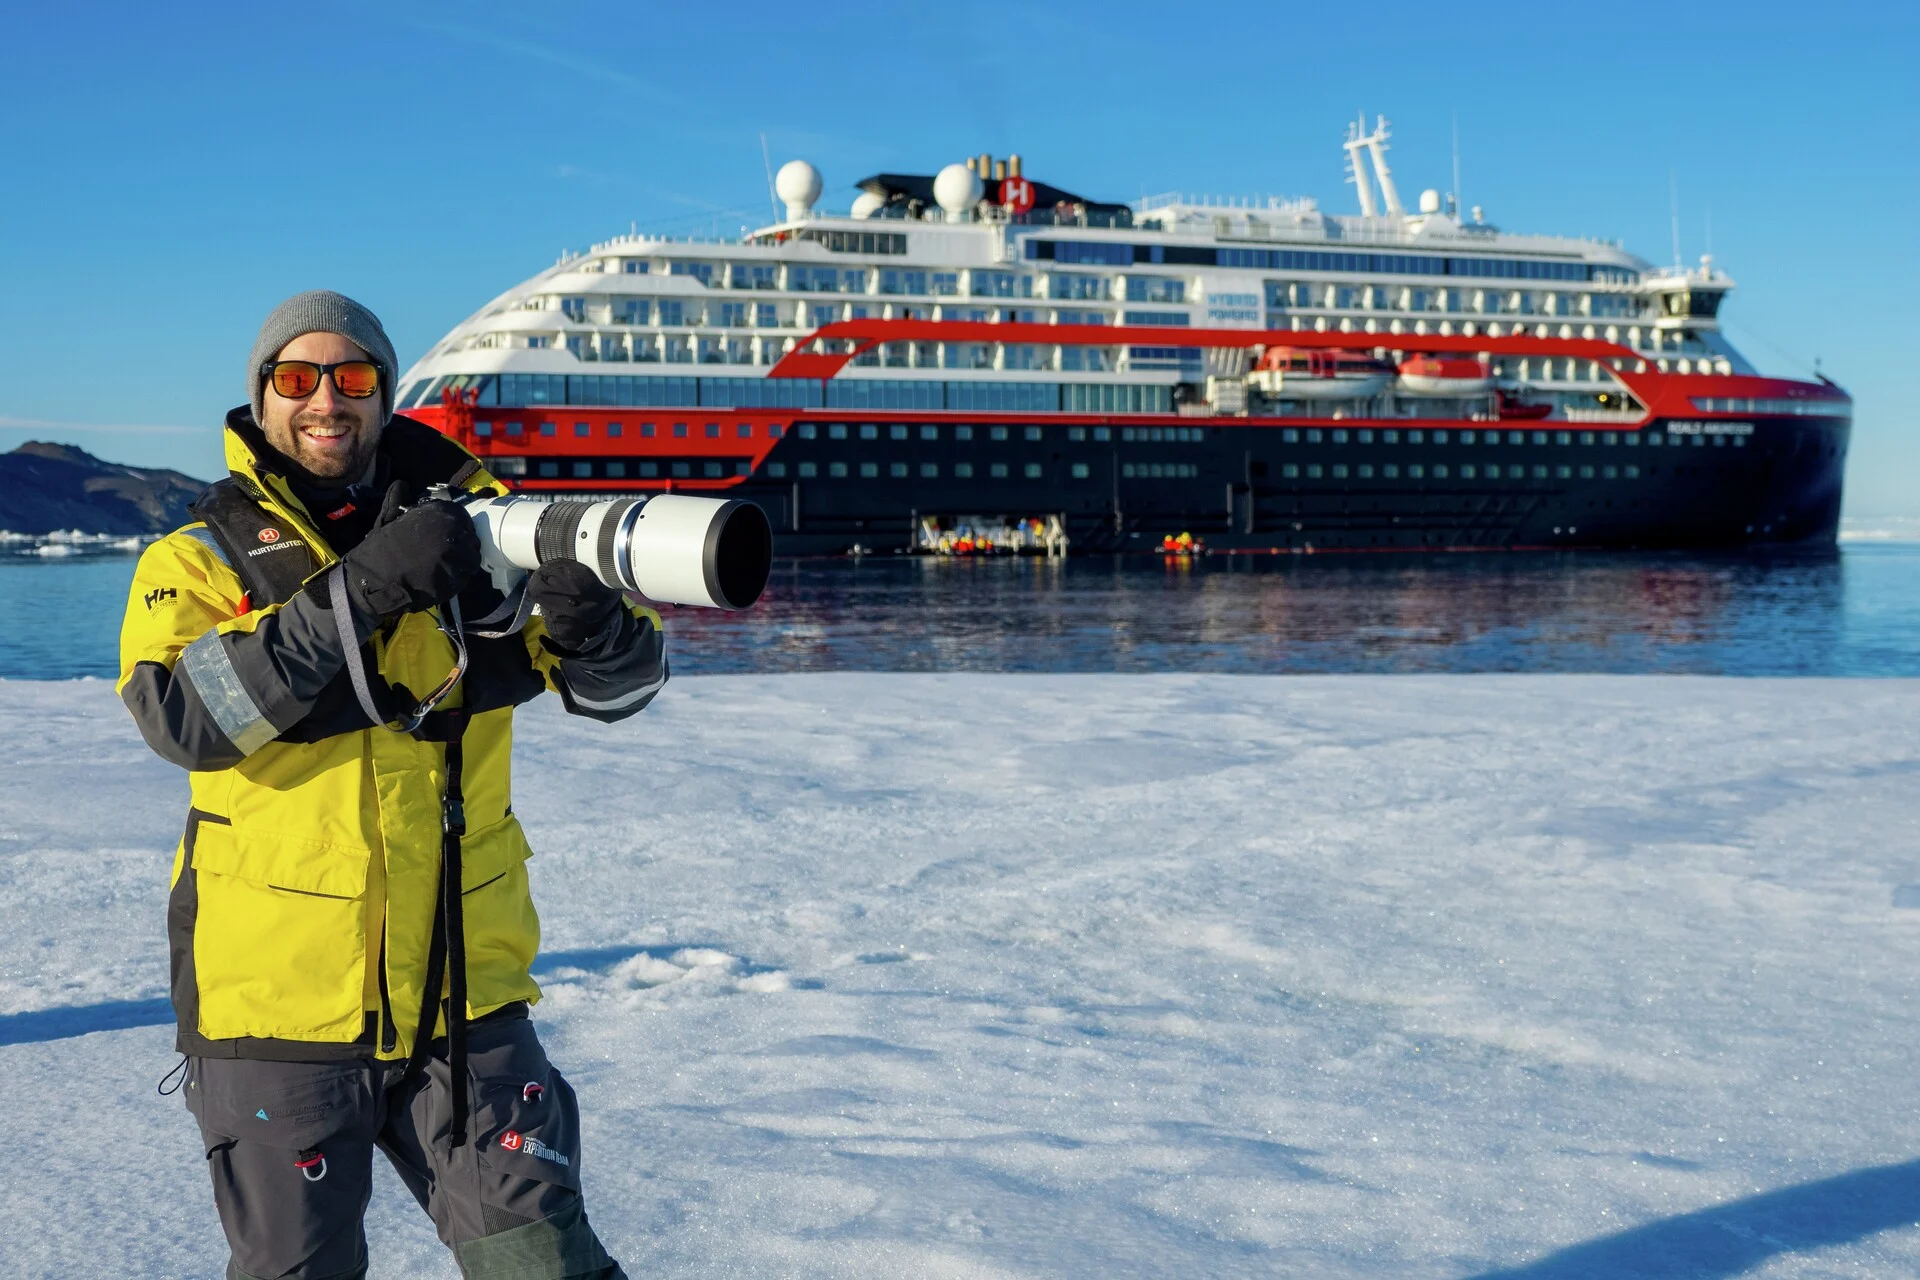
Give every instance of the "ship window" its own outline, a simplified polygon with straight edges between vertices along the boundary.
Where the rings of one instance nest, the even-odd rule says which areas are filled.
[[[1395,430],[1385,430],[1381,436],[1383,443],[1390,444],[1395,444],[1399,443],[1400,433]]]
[[[1282,470],[1283,477],[1289,479],[1295,479],[1299,477],[1300,471],[1299,464],[1289,463],[1283,465]]]
[[[1358,478],[1367,479],[1373,478],[1374,470],[1372,464],[1359,464],[1357,471]]]
[[[769,478],[784,478],[786,474],[786,467],[784,463],[775,462],[766,464],[765,471]]]
[[[1282,433],[1282,437],[1283,443],[1291,444],[1298,443],[1300,436],[1298,429],[1290,428],[1285,428]]]
[[[1417,479],[1424,478],[1425,468],[1423,464],[1415,463],[1408,465],[1407,471],[1408,477]]]
[[[877,478],[878,474],[878,463],[866,462],[860,464],[860,473],[861,478]]]
[[[721,435],[720,424],[711,422],[705,425],[705,434],[707,438],[717,438]]]
[[[1346,464],[1334,464],[1332,468],[1332,478],[1347,478],[1350,470]]]
[[[1312,444],[1322,443],[1323,438],[1323,432],[1319,429],[1308,429],[1306,432],[1306,442]]]
[[[521,436],[524,431],[523,423],[517,422],[509,422],[504,424],[505,430],[509,436]]]
[[[1136,473],[1136,465],[1129,463],[1123,464],[1121,470],[1122,478],[1130,479],[1135,477]]]
[[[1025,465],[1025,474],[1027,478],[1034,479],[1038,479],[1042,477],[1042,469],[1041,464],[1035,463],[1029,463]]]
[[[537,464],[537,475],[544,477],[558,477],[558,462],[544,461]]]
[[[771,423],[767,425],[767,437],[773,439],[781,439],[784,433],[784,429],[783,424],[777,423]]]
[[[1535,431],[1531,433],[1531,443],[1535,445],[1545,445],[1548,440],[1547,433],[1543,431]]]
[[[1572,477],[1572,470],[1571,466],[1564,464],[1556,466],[1556,477],[1560,479],[1568,479]]]
[[[1572,444],[1572,433],[1565,431],[1556,432],[1555,439],[1555,444],[1563,446]]]
[[[1363,444],[1370,444],[1374,442],[1374,431],[1367,429],[1361,429],[1356,434],[1357,442]]]
[[[953,470],[956,478],[968,479],[972,478],[973,472],[973,467],[971,463],[955,463]]]
[[[1591,465],[1582,465],[1579,470],[1579,477],[1582,479],[1592,479],[1595,475],[1595,468]]]
[[[1107,427],[1097,427],[1093,429],[1093,439],[1097,442],[1107,442],[1111,440],[1111,429]]]
[[[1547,466],[1543,464],[1534,464],[1532,467],[1532,476],[1536,479],[1545,479],[1548,474]]]
[[[919,435],[922,440],[937,440],[939,436],[939,429],[937,425],[933,424],[923,424],[920,428]]]
[[[1389,479],[1398,478],[1401,469],[1395,464],[1384,464],[1381,469],[1383,477]]]
[[[1691,442],[1694,447],[1700,447],[1705,445],[1706,441],[1706,437],[1699,435],[1695,435],[1691,437]]]
[[[1349,432],[1344,429],[1334,429],[1331,434],[1333,444],[1344,444],[1348,442],[1349,436]]]
[[[481,437],[488,437],[492,435],[492,423],[487,421],[476,421],[474,425],[475,435]]]
[[[586,437],[590,435],[591,428],[589,423],[585,422],[577,422],[573,424],[573,433],[575,437]]]
[[[1620,437],[1617,432],[1609,431],[1601,434],[1601,440],[1604,445],[1609,446],[1616,446],[1619,442]]]
[[[973,439],[974,428],[970,425],[961,424],[954,427],[954,438],[959,441],[969,441]]]
[[[723,475],[723,465],[718,462],[705,462],[703,466],[703,475],[707,478],[717,478]]]
[[[1008,471],[1007,465],[1003,463],[995,463],[990,465],[990,478],[1002,479],[1007,477]]]
[[[817,464],[812,462],[802,462],[797,465],[797,475],[801,478],[815,478],[818,473]]]
[[[830,439],[843,440],[848,439],[848,428],[846,424],[836,423],[828,425],[828,435]]]
[[[817,438],[817,425],[812,423],[803,423],[797,425],[796,429],[801,438],[806,439],[813,439]]]
[[[622,461],[610,461],[605,464],[605,475],[609,478],[624,478],[626,474],[626,463]]]
[[[939,468],[937,464],[933,463],[920,463],[919,473],[921,478],[937,478],[939,474]]]
[[[1740,448],[1747,447],[1747,437],[1743,436],[1736,436],[1732,437],[1733,447]],[[1632,436],[1628,438],[1632,441]]]
[[[1580,433],[1579,443],[1585,446],[1589,446],[1596,443],[1596,433],[1589,431]]]
[[[593,471],[591,462],[576,462],[572,464],[571,473],[574,478],[591,478]]]
[[[873,440],[878,438],[878,425],[870,424],[859,424],[859,438],[863,440]]]
[[[1641,439],[1637,433],[1624,433],[1620,437],[1624,446],[1629,447],[1638,447]]]
[[[1526,433],[1518,431],[1509,431],[1507,438],[1507,443],[1511,445],[1519,445],[1525,443]],[[1489,443],[1493,443],[1494,439],[1490,438]]]
[[[1640,477],[1640,468],[1636,465],[1627,465],[1624,469],[1624,473],[1625,477],[1631,479]]]
[[[687,462],[673,462],[671,466],[671,475],[676,478],[689,478],[691,474],[691,464]]]
[[[1424,432],[1420,430],[1411,430],[1407,432],[1407,439],[1410,444],[1420,444],[1424,442]],[[1436,442],[1441,442],[1438,438],[1442,433],[1436,432]]]
[[[608,438],[620,438],[623,433],[623,424],[619,422],[611,422],[607,424],[606,431]]]
[[[1308,464],[1307,471],[1308,478],[1316,479],[1321,478],[1324,474],[1324,470],[1322,466],[1317,464]]]
[[[1609,465],[1603,468],[1603,478],[1608,479],[1617,479],[1619,474],[1618,467]]]
[[[1519,479],[1524,477],[1526,468],[1519,464],[1512,464],[1508,466],[1507,473],[1509,479]]]
[[[675,438],[687,438],[688,434],[688,427],[686,423],[674,423],[672,426],[672,433]]]
[[[1447,464],[1435,464],[1432,469],[1432,474],[1435,479],[1447,479],[1449,475],[1449,468]]]
[[[1460,476],[1464,479],[1472,479],[1476,478],[1477,473],[1475,465],[1470,463],[1461,465],[1460,469]]]
[[[989,428],[990,439],[994,441],[1004,441],[1008,439],[1008,428],[1004,426],[993,426]]]
[[[1665,443],[1665,437],[1657,433],[1648,435],[1646,443],[1650,447],[1662,447]]]
[[[903,462],[894,462],[889,464],[889,474],[891,478],[903,478],[907,476],[908,472],[908,465]]]
[[[1089,477],[1089,468],[1087,464],[1081,463],[1072,464],[1071,473],[1073,478],[1078,479],[1085,479]]]
[[[1122,442],[1132,442],[1135,438],[1135,429],[1130,427],[1122,428]]]
[[[1070,442],[1084,442],[1086,439],[1086,429],[1083,427],[1069,427],[1067,434]]]
[[[557,435],[557,424],[552,422],[544,422],[540,424],[540,435],[544,437],[553,437]]]
[[[1028,441],[1039,441],[1042,437],[1042,428],[1038,426],[1027,426],[1024,430],[1024,438]]]
[[[658,476],[659,471],[657,462],[646,461],[638,464],[638,475],[643,478],[653,478]]]
[[[1432,432],[1432,443],[1439,445],[1445,445],[1448,441],[1449,436],[1447,431],[1443,430],[1436,430]],[[1470,442],[1470,432],[1469,438],[1466,442]]]

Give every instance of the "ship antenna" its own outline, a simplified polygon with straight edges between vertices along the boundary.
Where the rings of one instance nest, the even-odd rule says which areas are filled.
[[[1452,114],[1452,159],[1453,195],[1456,210],[1465,207],[1461,189],[1459,135],[1457,109]]]
[[[1681,266],[1680,231],[1680,220],[1677,187],[1677,173],[1670,167],[1670,211],[1673,262],[1676,272]]]
[[[775,224],[780,221],[774,176],[771,167],[769,150],[765,134],[763,130],[759,136],[768,187],[772,220]]]
[[[1365,115],[1363,110],[1357,122],[1349,128],[1347,140],[1344,144],[1348,157],[1349,181],[1356,183],[1361,209],[1361,216],[1370,218],[1376,215],[1372,187],[1363,161],[1360,156],[1360,149],[1366,146],[1366,140],[1363,136]]]
[[[1381,193],[1387,214],[1396,218],[1404,216],[1404,209],[1400,201],[1386,161],[1387,141],[1390,136],[1389,122],[1385,116],[1376,116],[1376,128],[1366,141],[1381,189]]]

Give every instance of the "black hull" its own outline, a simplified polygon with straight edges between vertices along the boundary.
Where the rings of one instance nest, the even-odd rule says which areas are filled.
[[[922,518],[998,520],[1062,515],[1074,552],[1157,551],[1163,536],[1189,532],[1214,552],[1340,552],[1552,548],[1691,549],[1834,546],[1850,426],[1845,418],[1753,418],[1750,434],[1715,433],[1716,424],[1655,422],[1633,432],[1558,423],[1504,424],[1496,431],[1450,432],[1443,443],[1359,443],[1357,427],[1339,444],[1330,428],[1316,444],[1271,422],[1183,422],[1180,441],[1151,441],[1144,426],[1133,441],[1072,441],[1058,424],[1030,442],[1017,427],[1003,443],[957,442],[945,431],[933,442],[787,437],[766,460],[785,474],[774,481],[766,464],[729,494],[759,502],[772,520],[779,555],[839,554],[857,546],[879,554],[912,548]],[[1005,468],[1008,479],[953,479],[956,464]],[[862,463],[875,466],[879,475],[861,479]]]

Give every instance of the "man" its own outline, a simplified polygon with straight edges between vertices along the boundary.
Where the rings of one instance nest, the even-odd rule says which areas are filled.
[[[622,1277],[589,1226],[581,1199],[578,1113],[572,1089],[549,1063],[528,1019],[538,927],[507,786],[513,706],[552,689],[570,712],[612,722],[641,710],[668,676],[659,621],[571,561],[545,564],[525,584],[536,617],[492,588],[472,524],[453,502],[422,500],[430,485],[490,491],[494,481],[454,442],[392,411],[397,360],[378,319],[342,295],[314,291],[291,298],[269,314],[247,363],[248,404],[226,416],[228,477],[195,504],[200,519],[153,545],[139,560],[122,633],[120,693],[153,750],[190,771],[191,808],[174,867],[167,926],[187,1104],[200,1124],[234,1280],[365,1276],[372,1151],[378,1146],[428,1213],[467,1277]]]

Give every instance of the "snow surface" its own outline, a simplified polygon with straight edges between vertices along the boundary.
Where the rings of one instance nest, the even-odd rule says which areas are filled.
[[[547,933],[539,1027],[583,1099],[590,1215],[637,1280],[640,1276],[1781,1277],[1920,1274],[1920,1123],[1913,1012],[1920,989],[1919,682],[1550,676],[1368,677],[802,675],[684,679],[624,727],[567,720],[549,700],[523,715],[517,791]],[[190,1117],[153,1085],[173,1063],[164,1006],[163,884],[185,804],[181,776],[146,752],[105,682],[0,683],[0,1061],[10,1100],[0,1198],[0,1275],[216,1276],[225,1258]],[[453,1276],[423,1216],[384,1170],[369,1219],[378,1277]]]

